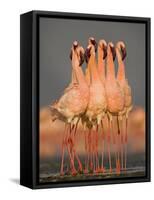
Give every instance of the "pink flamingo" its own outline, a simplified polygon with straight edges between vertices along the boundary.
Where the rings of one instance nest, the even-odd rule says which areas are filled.
[[[116,54],[114,46],[112,42],[110,42],[108,43],[107,52],[107,70],[105,86],[106,87],[107,103],[107,110],[108,120],[109,118],[110,131],[112,130],[112,124],[113,116],[115,116],[117,117],[118,135],[120,135],[119,120],[120,115],[121,117],[121,112],[123,111],[124,107],[124,97],[123,92],[120,87],[115,76],[115,72],[114,61]],[[110,133],[108,135],[108,154],[109,160],[110,172],[112,172],[111,154],[110,151]],[[120,159],[119,152],[118,150],[118,155],[116,159],[116,168],[117,172],[120,172]]]
[[[102,39],[102,40],[99,41],[98,46],[98,72],[103,85],[104,85],[103,91],[101,92],[105,93],[105,90],[104,92],[106,78],[105,71],[105,59],[107,55],[107,45],[106,41]],[[103,118],[101,121],[102,135],[102,163],[101,170],[99,171],[103,172],[105,171],[104,164],[104,153],[105,137],[103,122]]]
[[[85,52],[86,62],[87,60],[88,65],[87,67],[90,73],[90,94],[88,106],[85,115],[88,120],[86,121],[88,121],[87,125],[89,129],[89,133],[88,137],[89,141],[89,148],[90,168],[94,170],[96,173],[99,172],[99,167],[98,148],[98,128],[101,122],[101,120],[105,114],[107,105],[106,102],[105,88],[100,79],[97,67],[96,58],[95,59],[96,53],[96,48],[97,48],[95,39],[91,37],[88,42],[88,46]]]
[[[127,154],[127,129],[128,117],[129,113],[132,109],[132,98],[131,89],[128,83],[128,80],[126,79],[125,70],[124,60],[126,56],[126,48],[124,42],[120,41],[116,44],[116,53],[118,62],[118,66],[117,79],[120,86],[124,93],[124,104],[125,108],[124,109],[124,113],[126,120],[126,128],[124,141],[123,140],[123,135],[122,135],[121,136],[122,143],[124,142],[125,145],[124,148],[125,152],[124,157],[125,155],[125,168],[126,170]],[[122,160],[122,169],[123,167],[123,148],[122,151],[122,156],[121,154]],[[121,135],[122,133],[121,131]]]
[[[63,169],[64,155],[64,145],[66,145],[69,154],[72,171],[72,175],[77,173],[75,167],[74,162],[71,151],[69,147],[73,148],[73,152],[78,162],[79,168],[81,172],[82,170],[82,165],[77,155],[73,145],[72,144],[73,140],[72,135],[71,123],[73,126],[73,124],[77,125],[80,118],[85,111],[86,110],[89,98],[89,89],[82,70],[81,66],[83,62],[83,48],[79,45],[77,41],[76,40],[73,44],[71,51],[72,57],[72,63],[73,73],[76,77],[77,83],[75,80],[75,84],[73,84],[69,85],[69,87],[65,89],[64,93],[60,98],[60,99],[50,106],[51,113],[54,120],[58,119],[64,121],[66,125],[65,126],[65,130],[64,137],[62,145],[62,153],[61,172],[62,176],[64,173]],[[70,130],[68,134],[68,129]]]

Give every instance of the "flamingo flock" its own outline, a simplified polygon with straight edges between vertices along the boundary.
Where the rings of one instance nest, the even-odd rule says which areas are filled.
[[[60,172],[61,176],[65,175],[64,163],[67,161],[67,171],[73,175],[80,173],[86,174],[91,173],[95,174],[108,172],[111,173],[114,171],[118,174],[123,170],[127,170],[127,142],[128,138],[127,133],[128,117],[132,107],[132,98],[131,89],[126,78],[124,61],[126,57],[126,48],[124,42],[120,41],[115,45],[111,42],[107,42],[103,39],[98,42],[91,36],[88,40],[88,44],[86,50],[76,41],[73,42],[71,49],[70,57],[72,66],[72,74],[71,81],[67,88],[64,90],[63,94],[60,98],[50,105],[50,109],[52,121],[59,120],[63,121],[65,124],[65,129],[63,135],[63,139],[61,147],[61,163]],[[85,156],[84,161],[81,160],[76,150],[76,138],[79,122],[82,127],[85,143]],[[117,57],[118,68],[117,75],[115,71],[115,64],[114,62]],[[105,147],[107,152],[107,163],[105,163],[104,154],[105,156]],[[86,64],[85,73],[82,67],[85,60]],[[98,144],[101,143],[101,152],[99,152]],[[114,157],[112,154],[111,149],[114,145]],[[108,127],[106,132],[104,126]],[[113,127],[116,123],[116,129]]]

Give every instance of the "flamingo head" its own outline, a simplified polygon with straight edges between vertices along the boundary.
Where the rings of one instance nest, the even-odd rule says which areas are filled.
[[[94,37],[90,37],[88,41],[88,42],[89,45],[93,45],[96,53],[97,51],[97,43]]]
[[[113,61],[115,60],[116,55],[116,51],[113,43],[111,42],[109,42],[108,45],[108,51],[112,53]]]
[[[117,47],[119,51],[121,51],[122,60],[124,60],[125,59],[127,54],[126,49],[126,47],[123,41],[119,41],[116,46]]]
[[[95,54],[97,50],[97,43],[93,37],[90,37],[88,41],[88,46],[85,51],[85,59],[88,64],[88,62],[90,57],[92,53]]]
[[[105,40],[100,40],[98,44],[99,48],[103,51],[103,60],[106,58],[107,54],[107,44]]]
[[[83,47],[81,47],[77,41],[74,41],[71,49],[70,55],[70,59],[72,60],[72,56],[73,52],[76,53],[79,63],[79,67],[80,66],[83,64],[84,60],[84,51]]]

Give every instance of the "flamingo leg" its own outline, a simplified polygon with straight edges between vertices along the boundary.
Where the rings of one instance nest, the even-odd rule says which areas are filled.
[[[70,163],[72,175],[76,175],[77,172],[75,168],[74,161],[72,157],[72,144],[71,129],[71,123],[69,128],[70,132],[69,130],[69,136],[67,138],[67,148],[70,160]]]
[[[121,168],[123,171],[124,165],[123,167],[124,159],[124,151],[123,138],[123,119],[119,122],[121,122],[121,137],[120,142],[121,140]]]
[[[79,168],[79,171],[82,171],[83,167],[82,168],[82,164],[77,153],[75,149],[75,138],[77,131],[78,126],[80,119],[80,117],[76,123],[75,128],[73,135],[73,145],[72,149],[73,147],[73,152],[74,156],[77,160]],[[74,159],[74,158],[73,157],[73,159]]]
[[[96,139],[95,130],[92,130],[92,141],[91,139],[92,145],[92,150],[91,148],[92,154],[92,158],[93,166],[92,164],[93,167],[92,168],[94,173],[96,170],[96,161],[95,163],[96,159]]]
[[[120,172],[121,167],[120,166],[120,158],[121,152],[120,154],[121,150],[121,139],[120,135],[121,137],[120,124],[119,118],[117,115],[117,125],[118,131],[117,138],[117,142],[118,148],[117,146],[118,150],[117,155],[116,170],[117,174],[121,173]]]
[[[90,163],[91,166],[90,167],[93,172],[95,171],[95,165],[96,167],[95,162],[95,138],[96,140],[95,136],[95,132],[92,127],[91,136],[91,165]]]
[[[109,128],[107,138],[107,149],[108,153],[109,165],[110,173],[112,173],[112,168],[111,155],[111,147],[110,149],[111,141],[111,135],[110,130],[111,132],[110,125],[110,124],[112,120],[112,117],[109,113],[108,117],[109,115],[108,122],[108,126]]]
[[[112,139],[113,143],[114,146],[115,144],[115,151],[114,149],[115,157],[115,163],[117,163],[118,158],[117,153],[118,155],[117,141],[115,133],[113,126],[113,120],[111,120],[110,125],[111,134],[113,138],[112,137],[113,141]]]
[[[65,124],[64,134],[62,142],[62,150],[61,163],[60,171],[60,175],[64,175],[64,152],[65,148],[64,150],[65,146],[65,137],[67,136],[65,136],[67,129],[67,125]]]
[[[89,161],[89,166],[91,171],[93,168],[92,154],[92,140],[91,142],[92,136],[92,132],[90,128],[89,130],[88,138],[88,142],[89,150],[88,148],[89,153],[88,151],[89,157],[88,155],[89,159],[88,158]]]
[[[103,121],[101,120],[102,134],[102,156],[101,157],[102,161],[101,166],[101,172],[104,172],[105,171],[104,164],[104,152],[105,140],[104,142],[105,138],[104,131]]]
[[[73,130],[75,129],[75,125],[73,124],[71,128],[70,126],[70,135],[71,139],[70,150],[72,157],[74,163],[74,157],[75,157],[73,149],[74,143],[74,137]]]
[[[125,159],[124,168],[126,171],[127,167],[127,145],[128,135],[127,130],[128,132],[128,118],[126,115],[126,128],[125,133],[124,146],[124,153]]]
[[[99,125],[97,124],[95,133],[96,137],[96,141],[95,150],[96,164],[96,169],[95,170],[97,174],[99,171],[99,159],[98,148],[99,134],[98,135],[99,129]]]
[[[84,168],[85,166],[84,173],[87,174],[88,172],[88,157],[87,159],[88,153],[88,145],[87,136],[87,132],[85,128],[85,125],[83,129],[84,130],[85,142],[85,164]]]
[[[87,138],[88,146],[87,151],[88,149],[87,155],[88,153],[87,158],[87,169],[89,169],[90,163],[90,136],[91,132],[90,128],[88,134]]]

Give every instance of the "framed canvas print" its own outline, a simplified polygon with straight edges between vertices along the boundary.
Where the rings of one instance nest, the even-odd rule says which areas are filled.
[[[20,77],[21,83],[21,120],[20,143],[20,184],[32,188],[62,187],[120,183],[129,183],[150,181],[150,18],[113,16],[39,11],[32,11],[21,15],[20,20],[20,59],[21,73]]]

